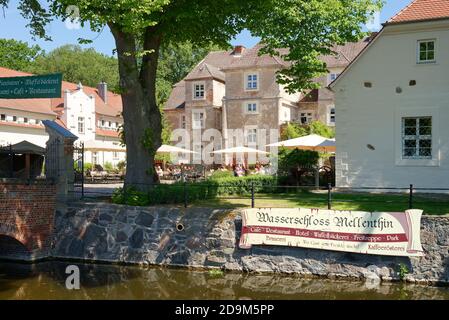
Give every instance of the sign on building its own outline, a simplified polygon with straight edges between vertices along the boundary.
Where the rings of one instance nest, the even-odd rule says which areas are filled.
[[[0,99],[22,99],[45,98],[61,98],[62,74],[49,74],[49,75],[14,77],[0,77]]]
[[[240,240],[240,248],[247,249],[254,245],[268,245],[291,246],[368,254],[395,256],[423,256],[423,251],[420,239],[420,229],[422,210],[410,210],[395,213],[385,212],[336,211],[332,210],[306,209],[300,208],[292,209],[252,209],[244,210],[242,217],[242,232]]]

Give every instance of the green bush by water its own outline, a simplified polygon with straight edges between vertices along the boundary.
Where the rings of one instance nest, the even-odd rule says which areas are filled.
[[[215,177],[202,182],[186,183],[178,182],[174,184],[161,184],[155,185],[152,189],[147,192],[142,192],[132,188],[127,188],[126,191],[122,188],[115,190],[112,197],[112,202],[118,204],[124,204],[136,206],[144,206],[162,204],[180,204],[184,203],[186,196],[188,203],[199,200],[204,200],[213,199],[222,196],[250,196],[253,188],[255,193],[272,193],[277,192],[277,178],[272,176],[263,176],[253,175],[255,176],[235,177]]]

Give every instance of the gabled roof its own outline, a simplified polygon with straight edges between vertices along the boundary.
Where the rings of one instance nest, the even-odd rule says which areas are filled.
[[[449,18],[449,0],[414,0],[407,6],[389,20],[388,20],[386,24],[392,24],[413,22],[433,20],[440,19]]]
[[[183,80],[174,85],[171,93],[165,105],[164,111],[165,110],[174,110],[179,108],[183,108],[185,103],[185,81]]]
[[[354,60],[361,51],[369,44],[372,39],[377,33],[373,33],[372,35],[368,36],[357,42],[350,42],[343,45],[338,45],[333,47],[332,49],[336,54],[321,56],[320,59],[325,62],[328,68],[339,67],[345,67]]]
[[[31,112],[49,114],[54,115],[60,112],[64,102],[63,93],[61,98],[47,99],[0,99],[0,107],[21,110]],[[95,98],[95,109],[98,114],[113,116],[116,116],[122,112],[122,100],[120,95],[108,91],[108,101],[107,105],[99,95],[97,88],[83,86],[83,91],[88,95],[93,95]],[[32,76],[33,74],[22,72],[0,67],[0,77]],[[62,93],[66,90],[73,92],[79,90],[78,85],[70,82],[62,81]]]
[[[225,74],[218,68],[214,66],[208,64],[204,62],[200,62],[184,79],[185,80],[193,80],[210,78],[218,80],[224,82],[225,80]]]
[[[261,43],[259,43],[253,47],[249,49],[244,51],[240,57],[236,57],[232,63],[228,66],[227,66],[222,69],[233,69],[249,67],[276,66],[288,67],[289,63],[285,61],[281,58],[276,56],[271,56],[267,54],[259,55],[259,51],[265,46]],[[280,56],[288,54],[288,49],[278,49]]]

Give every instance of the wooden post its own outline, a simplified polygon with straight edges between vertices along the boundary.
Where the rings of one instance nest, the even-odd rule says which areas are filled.
[[[25,154],[25,170],[26,168],[25,172],[26,176],[25,177],[26,179],[30,179],[31,175],[30,168],[30,154],[26,153],[28,154]]]

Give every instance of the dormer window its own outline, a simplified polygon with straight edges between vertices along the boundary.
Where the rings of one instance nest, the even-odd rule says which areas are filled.
[[[420,40],[418,41],[417,58],[417,62],[420,63],[432,63],[436,62],[436,40],[432,39],[434,40]]]
[[[256,73],[247,73],[245,79],[246,79],[245,83],[245,89],[248,90],[258,90],[258,74]]]
[[[205,83],[203,82],[199,83],[194,83],[193,86],[193,99],[197,100],[201,100],[205,98]]]

